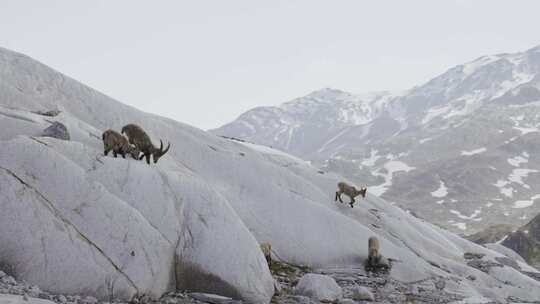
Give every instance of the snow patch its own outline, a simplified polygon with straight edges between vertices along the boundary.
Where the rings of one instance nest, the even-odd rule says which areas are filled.
[[[445,106],[437,108],[432,108],[428,110],[425,116],[422,120],[421,122],[422,124],[426,124],[436,117],[444,114],[451,110],[451,107],[447,105],[448,106]]]
[[[539,132],[540,130],[536,127],[520,127],[514,126],[513,129],[515,129],[521,132],[521,135],[524,135],[530,133]]]
[[[511,198],[513,195],[514,189],[511,187],[503,187],[505,188],[500,188],[500,193],[506,196],[507,197]]]
[[[394,172],[408,172],[415,169],[415,167],[408,166],[406,163],[399,161],[393,160],[385,163],[384,168],[386,171],[386,173],[380,173],[380,168],[372,174],[374,175],[383,177],[385,181],[379,185],[369,187],[369,191],[375,195],[379,196],[383,194],[387,191],[388,187],[392,185],[392,180]]]
[[[429,138],[424,138],[419,140],[419,144],[422,144],[429,141],[433,140],[433,138],[427,137]]]
[[[512,207],[512,208],[516,209],[525,208],[532,206],[534,203],[534,201],[540,198],[540,194],[538,194],[533,196],[528,200],[521,200],[515,201]]]
[[[513,129],[520,131],[522,136],[529,133],[539,132],[540,131],[537,126],[531,126],[526,123],[524,125],[523,123],[525,116],[523,115],[519,115],[521,116],[510,117],[510,118],[514,123]]]
[[[533,201],[527,200],[518,200],[520,201],[515,201],[512,207],[513,208],[524,208],[529,207],[533,205]]]
[[[512,158],[508,158],[507,160],[509,164],[515,167],[519,167],[522,163],[527,163],[528,161],[529,160],[521,156],[516,156]]]
[[[518,184],[527,189],[530,189],[530,186],[522,181],[531,173],[536,173],[540,171],[533,169],[517,168],[512,170],[507,179],[508,180],[499,180],[493,185],[499,188],[500,193],[510,198],[513,196],[513,192],[515,191],[512,187],[508,186],[512,183]],[[497,198],[493,200],[498,200]]]
[[[448,194],[448,190],[444,182],[442,181],[440,181],[440,185],[438,189],[430,193],[434,197],[440,198],[444,197]]]
[[[460,211],[454,210],[450,210],[450,214],[451,213],[457,216],[458,218],[468,220],[472,220],[476,218],[480,213],[481,215],[481,210],[478,210],[478,209],[474,211],[470,216],[466,216],[459,212]]]
[[[488,150],[484,147],[481,148],[469,151],[461,151],[461,155],[464,156],[470,156],[478,154],[483,153]]]
[[[531,169],[525,169],[517,168],[519,169],[514,169],[510,175],[508,176],[508,180],[514,183],[520,184],[526,188],[530,188],[530,186],[524,183],[523,179],[527,178],[530,173],[537,173],[538,171],[539,170]]]

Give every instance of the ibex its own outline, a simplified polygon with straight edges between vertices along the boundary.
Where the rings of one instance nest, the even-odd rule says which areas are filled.
[[[379,272],[389,272],[392,266],[391,260],[385,257],[380,254],[379,240],[374,236],[373,236],[368,239],[368,257],[365,263],[365,267],[366,271]]]
[[[339,200],[342,203],[341,195],[344,194],[350,197],[351,200],[350,205],[352,209],[355,202],[354,198],[361,194],[364,199],[366,195],[367,188],[364,187],[359,190],[358,190],[353,186],[351,186],[344,182],[339,182],[338,185],[338,190],[336,193],[335,197],[335,201]]]
[[[373,236],[368,239],[368,260],[367,262],[370,267],[374,267],[378,265],[379,262],[381,257],[379,251],[379,240],[375,237]]]
[[[102,135],[102,139],[104,144],[104,155],[107,155],[112,149],[114,158],[120,153],[124,159],[127,152],[135,159],[139,160],[140,151],[137,147],[130,145],[128,141],[124,136],[117,132],[110,129],[105,131]]]
[[[128,124],[122,128],[121,132],[126,134],[128,138],[130,143],[134,145],[144,154],[140,156],[141,161],[143,157],[146,157],[146,162],[150,165],[150,158],[151,154],[156,164],[160,157],[167,153],[170,147],[170,142],[165,150],[163,148],[163,143],[160,139],[160,147],[159,149],[154,146],[146,132],[140,127],[134,124]]]

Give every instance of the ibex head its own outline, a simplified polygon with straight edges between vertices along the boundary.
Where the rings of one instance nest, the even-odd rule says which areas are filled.
[[[152,154],[153,154],[154,163],[158,163],[157,162],[159,159],[161,157],[169,151],[170,147],[170,143],[168,143],[168,145],[166,149],[163,149],[163,143],[160,139],[160,147],[159,149],[155,149]]]
[[[133,159],[139,160],[139,156],[141,152],[135,145],[128,144],[129,146],[129,148],[127,152],[131,155]]]
[[[356,194],[355,196],[361,195],[364,199],[365,198],[367,190],[367,188],[365,187],[363,187],[359,190],[354,189],[356,190],[355,193],[356,191],[355,195]]]

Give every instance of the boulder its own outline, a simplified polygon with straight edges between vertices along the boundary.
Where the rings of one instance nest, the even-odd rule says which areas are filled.
[[[372,292],[367,288],[362,286],[355,286],[353,289],[353,298],[354,300],[363,301],[374,301],[374,296]]]
[[[215,293],[235,299],[242,299],[249,303],[269,303],[274,293],[274,282],[258,243],[223,197],[214,192],[211,187],[201,180],[194,177],[176,185],[179,192],[187,194],[190,198],[185,208],[185,215],[183,231],[176,251],[177,259],[176,271],[178,280],[176,289]],[[197,193],[205,193],[204,197],[197,195]]]
[[[320,301],[335,301],[341,298],[343,293],[341,288],[332,277],[324,275],[310,273],[303,276],[299,281],[297,285],[295,290],[296,294],[306,296],[313,299]]]
[[[53,122],[51,125],[44,130],[42,136],[47,137],[51,137],[63,140],[70,140],[70,135],[65,125],[59,122]]]

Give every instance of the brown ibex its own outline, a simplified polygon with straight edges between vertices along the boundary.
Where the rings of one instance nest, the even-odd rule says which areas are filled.
[[[380,257],[379,249],[380,251],[379,240],[374,236],[373,236],[368,239],[368,259],[367,263],[372,267],[378,265],[381,255]]]
[[[336,193],[335,197],[335,201],[339,200],[342,203],[341,195],[344,194],[350,197],[351,200],[350,205],[352,209],[355,202],[354,198],[361,194],[364,199],[366,195],[367,188],[364,187],[359,190],[358,190],[353,186],[351,186],[344,182],[339,182],[338,185],[338,190]]]
[[[170,148],[170,142],[165,150],[163,147],[163,143],[160,139],[160,147],[159,149],[155,147],[146,132],[140,127],[134,124],[128,124],[122,128],[121,132],[126,134],[128,138],[130,143],[136,146],[143,154],[140,158],[146,157],[146,162],[150,165],[150,158],[151,154],[156,164],[160,157],[167,153]]]
[[[105,131],[102,135],[102,139],[104,144],[104,155],[107,155],[112,149],[114,158],[120,153],[124,159],[127,152],[135,159],[139,160],[140,151],[137,147],[130,145],[127,139],[121,134],[113,130],[110,129]]]
[[[392,266],[391,259],[384,257],[380,252],[379,241],[377,237],[373,236],[368,239],[368,257],[365,261],[365,267],[366,271],[377,272],[387,272],[391,270]]]

